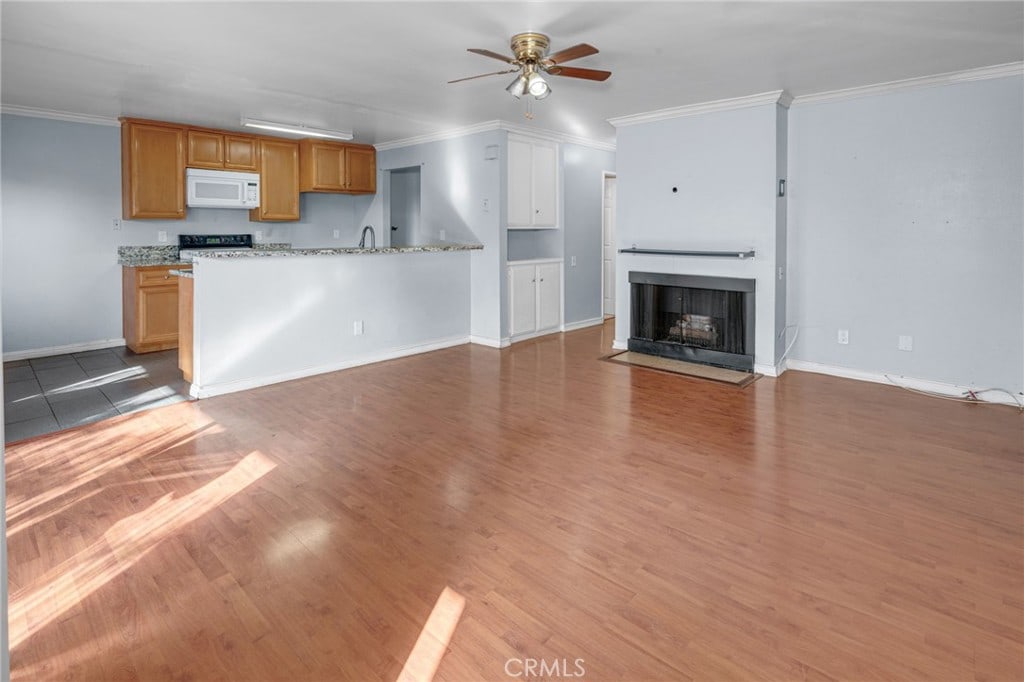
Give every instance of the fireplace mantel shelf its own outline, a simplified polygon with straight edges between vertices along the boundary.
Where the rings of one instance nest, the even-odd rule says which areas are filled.
[[[697,251],[635,248],[619,249],[619,253],[664,255],[679,256],[710,257],[747,259],[755,256],[755,250],[743,251]]]

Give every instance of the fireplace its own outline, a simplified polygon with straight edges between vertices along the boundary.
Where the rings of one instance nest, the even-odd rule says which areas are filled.
[[[627,348],[632,351],[746,371],[754,371],[754,280],[746,279],[637,272],[629,272],[631,292],[631,330]]]

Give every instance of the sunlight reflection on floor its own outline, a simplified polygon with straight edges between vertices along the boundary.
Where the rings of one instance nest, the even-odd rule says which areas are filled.
[[[449,587],[445,587],[439,597],[398,677],[396,682],[430,682],[433,678],[450,642],[465,606],[465,598]]]

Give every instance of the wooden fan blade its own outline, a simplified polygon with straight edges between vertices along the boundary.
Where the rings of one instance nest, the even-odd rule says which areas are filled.
[[[546,71],[551,75],[585,79],[596,81],[605,81],[613,74],[609,71],[572,67],[564,67],[555,65]]]
[[[505,70],[484,74],[452,80],[447,82],[450,84],[474,79],[485,77],[510,73],[515,72],[520,70],[517,68],[515,69],[511,69]]]
[[[599,53],[598,49],[586,43],[581,43],[550,55],[543,60],[545,64],[558,64]]]
[[[468,48],[467,51],[476,54],[499,60],[512,64],[516,63],[515,59],[489,50],[476,48]]]

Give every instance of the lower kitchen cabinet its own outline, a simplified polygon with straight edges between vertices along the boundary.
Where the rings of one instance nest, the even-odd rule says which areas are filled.
[[[179,280],[178,313],[179,345],[179,360],[178,365],[186,382],[192,383],[193,355],[194,307],[193,303],[194,295],[194,279],[182,276]]]
[[[123,291],[123,332],[128,348],[137,353],[143,353],[176,348],[178,344],[178,277],[169,274],[169,270],[181,267],[174,265],[160,265],[158,266],[124,267],[122,279]]]
[[[515,262],[508,264],[509,289],[510,335],[514,340],[559,331],[562,324],[562,262],[558,260],[540,260]]]

